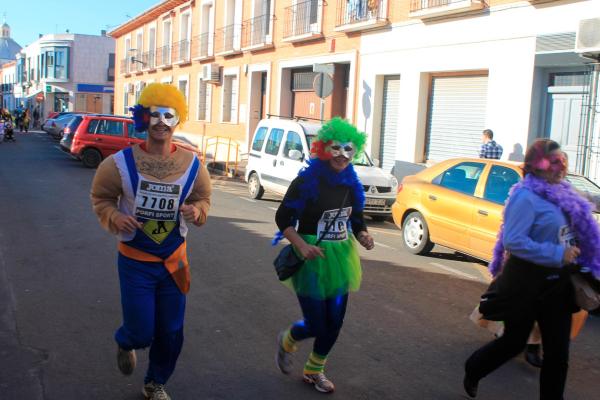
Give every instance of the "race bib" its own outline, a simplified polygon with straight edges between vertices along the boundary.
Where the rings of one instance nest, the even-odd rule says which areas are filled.
[[[143,180],[141,179],[135,199],[135,207],[134,216],[142,218],[157,221],[176,221],[179,207],[179,203],[181,192],[181,185],[169,183],[160,183]]]
[[[568,225],[563,225],[559,230],[559,243],[566,247],[570,247],[578,245],[577,244],[577,239],[574,232],[573,231]]]
[[[317,229],[317,238],[321,238],[321,236],[327,229],[330,223],[331,223],[328,233],[323,236],[322,240],[335,241],[341,241],[346,240],[348,236],[347,229],[347,223],[352,211],[352,207],[346,207],[341,210],[338,217],[334,218],[338,212],[338,209],[330,210],[325,211],[319,221]]]

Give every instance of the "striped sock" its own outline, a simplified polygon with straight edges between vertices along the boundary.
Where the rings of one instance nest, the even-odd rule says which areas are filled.
[[[327,356],[323,356],[319,355],[313,351],[309,356],[308,360],[304,367],[304,374],[317,374],[323,372]]]
[[[283,334],[282,345],[283,348],[286,352],[291,353],[296,352],[297,350],[296,340],[293,339],[291,335],[291,330],[289,329]]]

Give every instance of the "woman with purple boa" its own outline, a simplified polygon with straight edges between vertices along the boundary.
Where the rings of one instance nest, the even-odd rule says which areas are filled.
[[[523,168],[525,178],[513,187],[504,210],[504,223],[500,230],[489,269],[494,278],[498,294],[502,299],[505,330],[503,336],[485,345],[470,356],[465,365],[464,389],[470,397],[475,397],[480,380],[520,353],[525,346],[533,325],[537,322],[541,331],[544,356],[540,377],[540,399],[547,400],[551,399],[562,400],[567,376],[572,312],[578,311],[574,301],[573,288],[569,277],[571,267],[576,264],[600,280],[600,230],[592,215],[593,205],[585,199],[564,179],[567,172],[567,160],[558,143],[548,139],[539,139],[527,151]],[[486,316],[482,305],[481,312]]]

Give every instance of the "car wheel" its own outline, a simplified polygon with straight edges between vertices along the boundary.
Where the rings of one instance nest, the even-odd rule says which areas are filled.
[[[252,173],[249,177],[248,182],[248,188],[250,197],[254,199],[261,199],[264,193],[264,188],[261,186],[259,178],[257,174],[256,173]]]
[[[382,222],[386,221],[388,217],[387,216],[373,215],[372,214],[371,218],[373,221],[378,222]]]
[[[411,253],[420,255],[425,254],[431,251],[434,245],[429,239],[429,234],[427,224],[422,214],[418,212],[411,212],[406,218],[403,223],[402,230],[404,247]]]
[[[87,149],[83,151],[81,158],[83,165],[88,168],[95,168],[99,165],[102,160],[102,156],[101,156],[100,152],[94,149]]]

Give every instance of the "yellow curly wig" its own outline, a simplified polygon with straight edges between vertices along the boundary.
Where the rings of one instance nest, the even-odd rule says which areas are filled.
[[[145,107],[155,106],[170,107],[175,109],[179,116],[179,125],[183,125],[183,123],[187,118],[187,107],[185,97],[181,91],[173,85],[164,83],[151,83],[144,88],[140,95],[138,102],[141,105]]]

